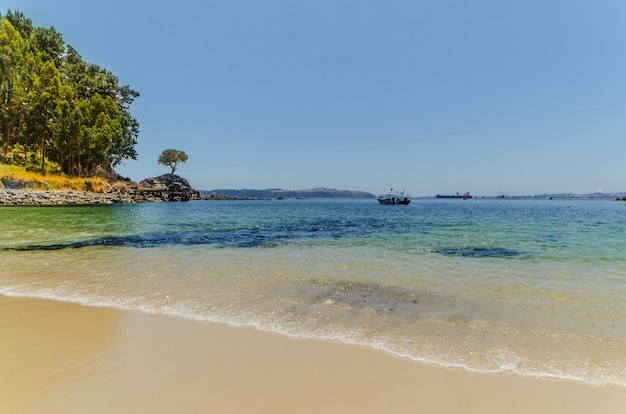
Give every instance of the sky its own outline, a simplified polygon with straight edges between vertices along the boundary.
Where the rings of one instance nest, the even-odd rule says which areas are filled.
[[[85,61],[104,67],[140,94],[129,110],[140,124],[136,160],[127,160],[115,170],[134,181],[170,172],[156,161],[163,150],[171,148],[187,152],[190,159],[176,170],[196,189],[245,188],[281,188],[293,190],[321,187],[382,193],[401,188],[414,197],[463,192],[479,195],[525,195],[568,192],[581,193],[626,191],[626,2],[622,0],[407,0],[391,1],[351,0],[180,0],[176,1],[132,0],[83,1],[67,0],[0,0],[0,12],[21,11],[39,27],[54,27]]]

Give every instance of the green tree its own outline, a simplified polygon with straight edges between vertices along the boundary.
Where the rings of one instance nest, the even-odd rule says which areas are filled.
[[[158,159],[158,163],[163,165],[168,166],[172,169],[171,174],[174,174],[176,169],[180,163],[185,163],[188,159],[187,154],[183,151],[176,150],[172,149],[166,149],[161,154]]]
[[[47,163],[61,172],[74,176],[92,175],[98,171],[106,171],[118,165],[125,159],[137,159],[136,147],[140,124],[131,116],[129,108],[139,93],[124,85],[120,85],[118,78],[98,65],[86,63],[74,48],[64,42],[61,34],[52,27],[46,29],[37,27],[23,13],[9,11],[4,16],[0,13],[0,158],[4,162],[28,164],[32,167],[44,169]]]
[[[19,135],[28,109],[25,103],[26,99],[28,74],[25,66],[29,47],[27,42],[7,19],[0,19],[0,138],[0,142],[5,150],[18,143]]]
[[[76,50],[69,45],[61,64],[61,72],[69,85],[76,91],[78,100],[86,102],[85,107],[87,111],[85,118],[87,131],[93,138],[93,127],[102,130],[105,123],[116,124],[108,126],[109,131],[104,147],[96,145],[88,139],[82,142],[92,149],[98,147],[105,150],[105,166],[114,167],[118,165],[125,159],[137,159],[137,153],[135,149],[139,132],[139,124],[136,119],[132,117],[129,111],[130,106],[139,93],[126,86],[120,85],[118,78],[111,73],[97,65],[84,62]],[[94,117],[94,106],[103,111],[109,119]],[[97,135],[102,138],[102,134]],[[104,101],[106,105],[102,105]]]
[[[39,146],[42,173],[46,174],[44,169],[47,149],[51,146],[57,118],[57,110],[60,82],[58,71],[51,61],[42,62],[39,57],[34,61],[37,74],[34,70],[31,74],[32,84],[32,89],[28,96],[29,109],[24,127],[22,133],[28,136],[34,137],[38,140],[34,144]]]

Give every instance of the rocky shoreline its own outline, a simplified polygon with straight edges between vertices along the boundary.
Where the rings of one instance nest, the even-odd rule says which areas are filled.
[[[161,202],[197,200],[226,200],[230,198],[217,195],[203,196],[189,185],[188,181],[172,173],[140,181],[139,185],[134,184],[132,188],[110,186],[108,191],[102,193],[74,190],[57,190],[18,188],[6,188],[4,183],[0,181],[0,206],[45,206],[68,205],[92,205]]]
[[[155,202],[166,201],[156,195],[148,194],[135,194],[131,192],[119,192],[97,193],[83,191],[69,190],[26,190],[0,189],[0,205],[8,206],[25,205],[85,205],[126,203]]]
[[[168,193],[151,190],[114,191],[102,193],[96,193],[84,191],[70,190],[37,190],[15,189],[0,189],[0,206],[46,206],[69,205],[98,205],[161,202],[180,201],[177,199],[171,200]],[[190,200],[228,200],[229,198],[217,195],[203,196],[196,195]]]

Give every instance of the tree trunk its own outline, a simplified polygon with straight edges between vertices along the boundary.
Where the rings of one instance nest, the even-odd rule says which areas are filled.
[[[42,143],[41,163],[41,171],[42,175],[46,176],[45,167],[45,143]]]

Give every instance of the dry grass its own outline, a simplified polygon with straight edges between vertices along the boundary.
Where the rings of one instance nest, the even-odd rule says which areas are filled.
[[[12,165],[6,165],[0,164],[0,185],[9,188],[13,187],[18,188],[25,188],[37,190],[56,190],[65,189],[70,190],[88,191],[98,193],[104,192],[108,187],[108,183],[103,178],[80,178],[68,177],[60,175],[44,175],[37,173],[28,171],[23,167]]]

